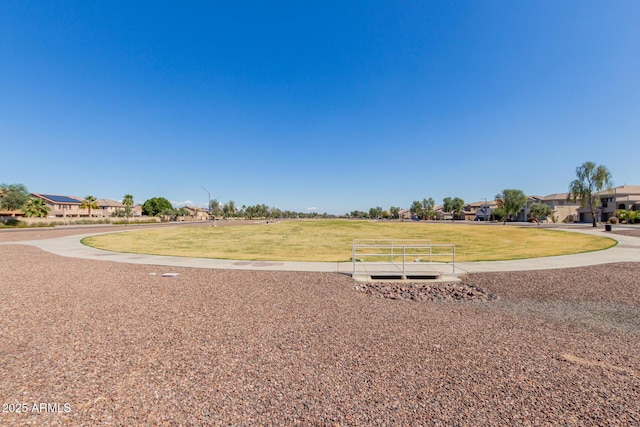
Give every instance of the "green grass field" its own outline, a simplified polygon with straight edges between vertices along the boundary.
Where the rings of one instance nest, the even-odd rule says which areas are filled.
[[[221,227],[188,227],[162,228],[102,235],[85,238],[82,243],[96,248],[121,252],[192,257],[249,260],[342,262],[351,259],[352,239],[430,239],[433,244],[456,244],[456,261],[473,261],[506,260],[572,254],[600,250],[612,247],[616,243],[613,239],[555,230],[512,226],[406,222],[383,222],[340,220],[303,220],[256,225]]]

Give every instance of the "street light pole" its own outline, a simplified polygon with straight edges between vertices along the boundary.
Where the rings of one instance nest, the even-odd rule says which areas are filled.
[[[208,200],[207,211],[209,215],[209,220],[211,216],[211,203],[210,192],[202,186],[201,187],[206,193],[207,191],[208,196]]]

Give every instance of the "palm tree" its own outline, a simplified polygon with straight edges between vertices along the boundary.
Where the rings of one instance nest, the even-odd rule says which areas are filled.
[[[128,194],[126,194],[123,198],[122,202],[124,206],[131,208],[134,204],[134,199],[132,195]]]
[[[122,203],[125,207],[124,210],[124,214],[127,224],[128,222],[128,218],[132,216],[132,207],[134,204],[134,200],[133,196],[129,194],[125,194],[123,198]]]
[[[31,198],[26,204],[23,209],[23,211],[26,217],[44,217],[50,212],[50,207],[46,205],[42,199],[38,198]]]
[[[86,196],[83,200],[79,207],[81,209],[88,209],[88,216],[91,217],[91,210],[94,209],[99,209],[99,207],[97,203],[96,202],[97,199],[93,196]]]

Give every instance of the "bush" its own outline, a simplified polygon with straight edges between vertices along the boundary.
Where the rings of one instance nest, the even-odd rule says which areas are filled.
[[[4,220],[3,223],[5,226],[12,227],[24,227],[26,224],[16,218],[11,217]]]
[[[618,222],[619,222],[617,217],[614,217],[610,218],[608,222],[611,224],[618,224]]]

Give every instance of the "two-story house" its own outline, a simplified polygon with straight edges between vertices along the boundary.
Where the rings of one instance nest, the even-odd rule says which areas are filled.
[[[49,216],[62,217],[79,217],[88,215],[87,209],[79,209],[83,199],[71,196],[57,195],[32,193],[31,196],[42,199],[49,208]]]
[[[600,215],[597,220],[604,222],[615,216],[617,210],[640,210],[640,185],[623,185],[601,192],[596,195],[600,200],[600,205],[596,211],[596,215]],[[580,222],[591,222],[591,215],[588,209],[580,209]]]
[[[122,210],[126,207],[121,202],[109,199],[102,198],[95,201],[99,208],[97,211],[92,211],[92,215],[100,216],[105,217],[110,217],[115,214],[117,210]]]

